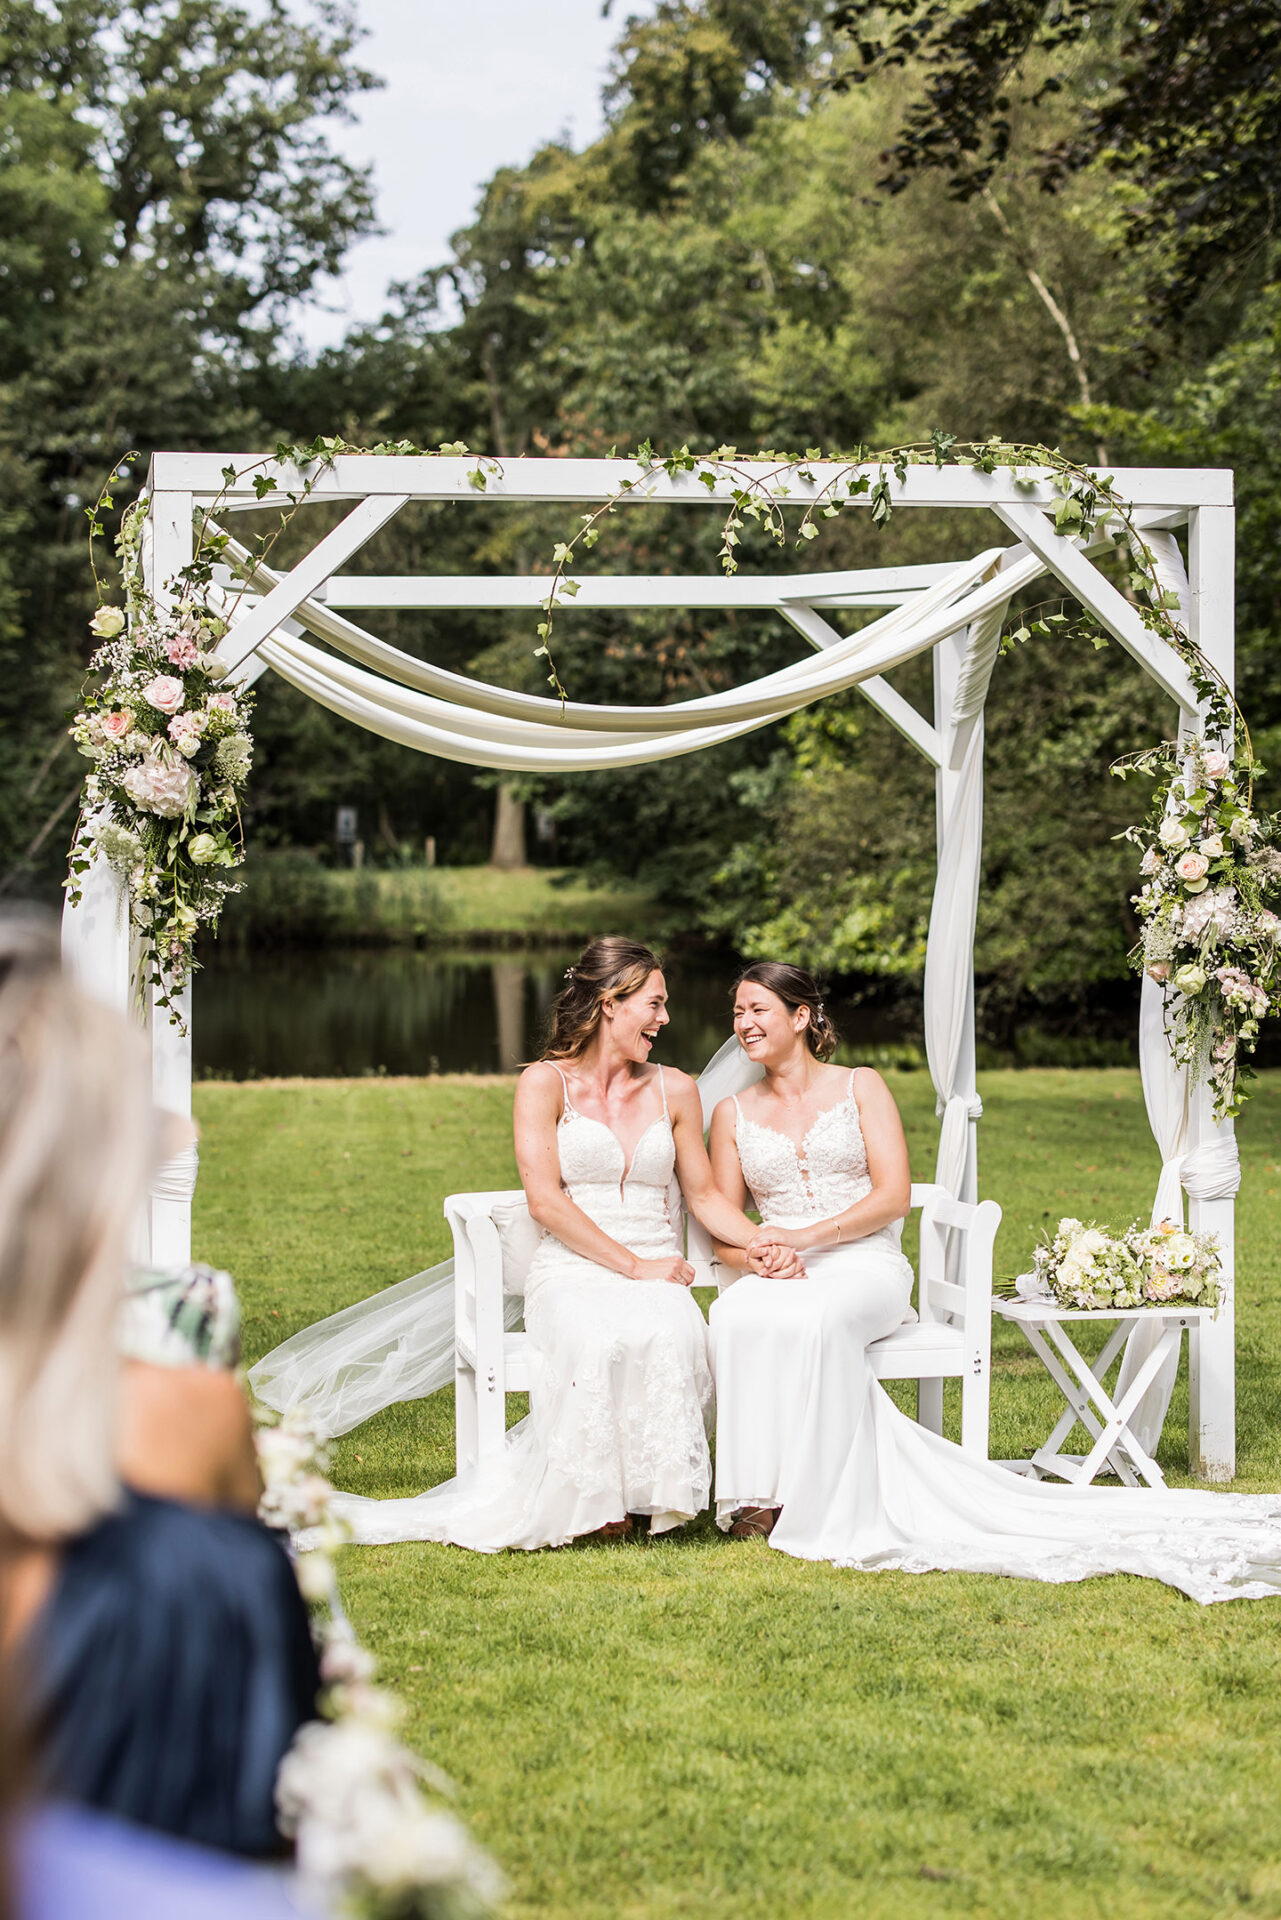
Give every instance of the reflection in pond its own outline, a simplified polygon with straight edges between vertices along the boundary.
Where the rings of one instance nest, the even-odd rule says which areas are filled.
[[[485,956],[424,950],[327,950],[212,960],[196,979],[193,1030],[194,1065],[197,1075],[236,1079],[269,1076],[357,1076],[374,1073],[511,1072],[539,1054],[550,1006],[575,953],[546,951]],[[654,1057],[692,1071],[698,1069],[729,1034],[733,963],[726,960],[675,963],[668,971],[671,1019]],[[920,1044],[920,1029],[891,1014],[836,1000],[828,1002],[852,1056],[889,1045]]]

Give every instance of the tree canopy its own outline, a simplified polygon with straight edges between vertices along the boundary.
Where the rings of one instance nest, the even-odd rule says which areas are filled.
[[[189,0],[69,0],[56,19],[32,0],[9,7],[0,44],[0,110],[10,165],[0,177],[0,473],[0,716],[12,745],[0,765],[0,871],[8,888],[54,884],[78,771],[61,732],[87,652],[83,504],[122,448],[249,446],[337,431],[357,444],[398,437],[504,455],[602,454],[638,444],[846,449],[949,433],[1043,441],[1106,464],[1232,464],[1240,492],[1240,675],[1252,726],[1281,747],[1275,536],[1281,497],[1281,278],[1275,237],[1277,22],[1231,0],[1086,9],[1075,0],[891,0],[888,5],[669,0],[620,24],[602,137],[581,152],[555,141],[487,183],[468,226],[340,347],[306,358],[289,333],[289,316],[375,217],[368,182],[334,153],[327,129],[366,87],[352,6]],[[649,879],[707,936],[887,985],[917,979],[934,862],[929,773],[857,694],[713,752],[620,776],[525,780],[518,789],[554,822],[559,859]],[[1106,766],[1169,725],[1158,695],[1117,649],[1043,658],[1033,646],[1001,662],[993,687],[980,971],[988,1026],[1008,1029],[1030,1005],[1088,1006],[1124,986],[1134,874],[1118,832],[1134,803]],[[335,803],[359,804],[376,859],[405,859],[431,833],[446,860],[484,858],[496,782],[345,729],[268,675],[262,684],[247,822],[254,844],[328,848]],[[709,691],[795,657],[796,636],[763,615],[569,613],[558,630],[558,664],[576,698],[652,701]],[[358,560],[372,570],[544,570],[566,516],[481,502],[406,510]],[[378,616],[393,642],[517,686],[540,688],[532,617],[472,614]],[[745,543],[745,568],[943,558],[988,537],[972,517],[913,513],[885,536],[848,515],[805,557]],[[718,535],[710,514],[620,514],[591,559],[602,570],[714,571]],[[928,700],[919,666],[896,676],[905,693]]]

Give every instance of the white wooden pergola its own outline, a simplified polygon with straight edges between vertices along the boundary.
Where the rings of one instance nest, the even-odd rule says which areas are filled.
[[[983,709],[1009,598],[1041,575],[1056,578],[1143,667],[1175,705],[1184,738],[1204,724],[1185,665],[1093,562],[1105,538],[1084,541],[1055,532],[1052,473],[919,465],[891,484],[895,508],[988,509],[1012,538],[963,561],[854,571],[690,576],[579,575],[582,590],[558,621],[616,608],[773,609],[812,650],[778,673],[722,694],[660,708],[582,707],[484,685],[395,649],[346,617],[352,611],[540,608],[549,577],[351,575],[341,570],[411,500],[589,505],[613,499],[624,480],[634,483],[619,512],[677,503],[726,510],[738,480],[672,476],[622,460],[516,459],[488,468],[483,496],[472,484],[473,458],[341,456],[315,478],[303,506],[352,502],[347,514],[284,574],[253,563],[238,542],[229,551],[253,573],[220,651],[235,674],[246,679],[269,667],[344,718],[423,751],[491,768],[569,770],[641,764],[731,737],[852,685],[935,767],[939,865],[924,982],[927,1052],[941,1119],[938,1180],[963,1200],[977,1199],[973,946],[981,845]],[[1148,1106],[1161,1151],[1166,1206],[1189,1188],[1192,1225],[1220,1236],[1228,1299],[1217,1319],[1190,1334],[1192,1468],[1208,1479],[1230,1478],[1234,1470],[1233,1199],[1196,1170],[1233,1152],[1231,1123],[1215,1124],[1208,1092],[1172,1066],[1160,1022],[1160,991],[1146,981],[1141,1053]],[[1232,475],[1225,471],[1133,469],[1113,473],[1187,630],[1230,685],[1233,677],[1234,573]],[[160,603],[193,554],[193,514],[214,508],[229,532],[236,515],[284,503],[303,483],[296,470],[274,470],[257,454],[161,453],[152,460],[144,560],[149,588]],[[67,912],[67,954],[96,991],[123,1006],[129,1002],[129,955],[114,875],[97,861],[80,907]],[[151,1258],[164,1263],[188,1260],[195,1156],[165,1171],[150,1204]],[[190,989],[186,991],[185,1033],[154,1006],[149,1019],[156,1101],[187,1113],[191,1094]],[[886,670],[927,650],[933,652],[933,714],[919,713],[885,678]],[[806,480],[788,476],[787,507],[804,507],[821,494],[838,469],[815,461]],[[848,608],[885,610],[855,635],[842,635],[827,616]],[[775,467],[736,461],[737,470],[767,485]],[[263,499],[252,480],[266,471],[281,490]]]

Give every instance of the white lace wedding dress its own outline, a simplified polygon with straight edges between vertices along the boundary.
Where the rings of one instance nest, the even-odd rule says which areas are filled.
[[[503,1452],[443,1485],[412,1498],[379,1500],[339,1494],[333,1503],[359,1543],[441,1540],[484,1552],[558,1546],[629,1514],[649,1514],[651,1532],[667,1531],[706,1508],[711,1485],[707,1424],[712,1396],[705,1321],[687,1289],[675,1283],[631,1280],[589,1261],[544,1232],[526,1279],[525,1320],[531,1378],[529,1415],[507,1434]],[[575,1111],[567,1092],[557,1135],[562,1182],[571,1199],[611,1237],[645,1259],[680,1251],[668,1201],[676,1156],[661,1067],[662,1109],[638,1141],[628,1167],[620,1142],[604,1123]]]
[[[1201,1602],[1274,1595],[1281,1589],[1281,1496],[1245,1496],[1182,1490],[1083,1488],[1032,1481],[969,1455],[901,1413],[873,1376],[864,1349],[902,1322],[913,1276],[890,1228],[847,1246],[805,1255],[806,1279],[777,1281],[747,1274],[720,1295],[710,1314],[717,1395],[716,1509],[722,1526],[738,1505],[782,1507],[769,1545],[795,1557],[866,1569],[967,1570],[1059,1582],[1124,1571],[1163,1580]],[[742,1172],[764,1221],[795,1226],[838,1214],[872,1190],[852,1077],[846,1100],[819,1115],[799,1150],[787,1135],[736,1112],[736,1137]]]

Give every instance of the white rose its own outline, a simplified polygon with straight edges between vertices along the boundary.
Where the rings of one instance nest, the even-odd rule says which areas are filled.
[[[1186,996],[1191,997],[1201,993],[1206,985],[1207,977],[1205,969],[1195,962],[1181,966],[1175,973],[1172,981],[1175,989]]]
[[[1168,1238],[1164,1250],[1164,1257],[1167,1265],[1173,1270],[1186,1271],[1194,1265],[1196,1260],[1196,1247],[1194,1239],[1188,1233],[1178,1233]]]
[[[1157,837],[1162,845],[1171,851],[1181,850],[1189,844],[1189,836],[1187,831],[1178,819],[1169,814],[1162,820]]]
[[[210,864],[216,859],[218,852],[218,843],[214,835],[207,832],[203,832],[194,836],[188,843],[188,854],[194,864],[201,865]]]
[[[1199,852],[1210,859],[1222,857],[1226,851],[1221,833],[1216,832],[1202,838],[1199,843]]]
[[[101,639],[108,640],[115,637],[124,629],[126,622],[125,615],[120,609],[109,606],[100,606],[89,623],[91,632]]]

